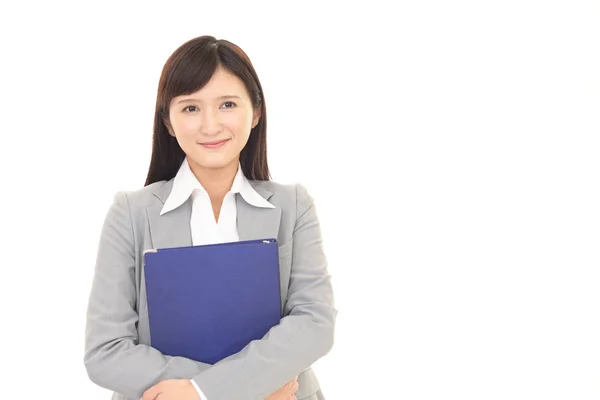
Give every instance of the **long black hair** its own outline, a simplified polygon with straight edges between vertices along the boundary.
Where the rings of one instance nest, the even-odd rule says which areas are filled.
[[[254,108],[261,111],[258,124],[252,129],[247,143],[240,154],[240,164],[246,179],[270,181],[270,176],[267,159],[266,127],[267,129],[266,106],[260,81],[248,56],[240,47],[226,40],[218,40],[211,36],[200,36],[186,42],[173,52],[163,67],[158,86],[152,143],[152,154],[148,174],[144,186],[163,180],[170,180],[175,176],[186,155],[174,137],[170,135],[165,124],[169,116],[169,104],[174,97],[194,93],[207,84],[218,67],[222,67],[239,78],[244,83]]]

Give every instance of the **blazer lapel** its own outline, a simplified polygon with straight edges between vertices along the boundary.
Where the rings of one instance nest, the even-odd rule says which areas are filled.
[[[172,188],[173,180],[170,180],[156,189],[154,195],[159,199],[155,199],[151,206],[146,207],[147,216],[149,221],[150,235],[153,249],[177,247],[192,246],[192,241],[190,225],[191,211],[191,197],[183,204],[175,209],[166,213],[161,216],[160,212]]]
[[[273,238],[278,238],[282,209],[278,207],[272,208],[268,208],[256,207],[247,203],[239,193],[236,193],[237,221],[238,234],[240,241]],[[272,196],[272,193],[263,187],[259,181],[249,181],[252,186],[261,196],[267,200]]]
[[[190,227],[191,209],[191,197],[187,199],[185,203],[173,210],[166,213],[161,216],[160,212],[172,189],[173,178],[156,189],[153,193],[156,198],[150,206],[146,207],[152,245],[153,249],[189,246],[193,246]],[[272,208],[256,207],[247,203],[240,194],[236,192],[237,222],[239,241],[272,238],[278,238],[282,209],[278,207]],[[248,181],[261,196],[267,200],[271,197],[272,193],[262,186],[260,181]]]

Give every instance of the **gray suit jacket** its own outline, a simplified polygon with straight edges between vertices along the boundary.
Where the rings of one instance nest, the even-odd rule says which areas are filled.
[[[113,400],[139,400],[145,390],[162,380],[178,378],[194,379],[209,400],[247,400],[264,399],[298,374],[299,389],[296,394],[298,399],[323,399],[319,384],[310,366],[329,351],[333,345],[336,310],[316,211],[311,197],[302,185],[283,185],[266,181],[250,181],[255,190],[277,208],[258,208],[248,204],[236,193],[239,240],[278,238],[281,285],[281,308],[284,316],[278,326],[272,328],[261,340],[253,341],[241,351],[213,365],[206,364],[181,357],[165,356],[151,346],[143,266],[143,251],[152,248],[163,248],[192,245],[190,226],[191,199],[176,209],[160,216],[160,211],[172,188],[172,180],[154,183],[136,191],[118,192],[107,213],[101,232],[94,275],[87,313],[84,362],[90,379],[100,386],[114,391]]]

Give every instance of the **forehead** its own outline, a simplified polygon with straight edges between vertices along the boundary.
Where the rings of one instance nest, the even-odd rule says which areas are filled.
[[[247,97],[246,87],[240,78],[219,66],[207,84],[199,90],[188,95],[177,96],[175,99],[180,100],[190,98],[192,98],[206,101],[224,96],[234,96]]]

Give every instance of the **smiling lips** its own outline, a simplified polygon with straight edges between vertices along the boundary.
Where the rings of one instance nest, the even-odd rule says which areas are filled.
[[[225,140],[216,141],[200,143],[203,146],[207,148],[213,149],[218,148],[224,145],[229,139],[225,139]]]

